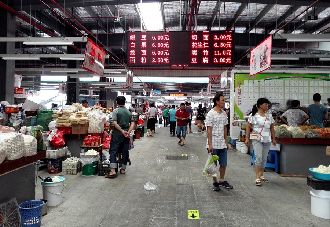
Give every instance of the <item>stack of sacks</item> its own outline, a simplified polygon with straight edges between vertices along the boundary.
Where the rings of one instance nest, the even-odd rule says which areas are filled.
[[[72,125],[76,125],[81,124],[79,125],[84,125],[88,124],[89,120],[87,116],[86,112],[80,111],[76,113],[71,115],[69,118],[70,121]]]
[[[98,110],[96,109],[89,112],[88,111],[89,123],[88,133],[102,133],[104,130],[104,124],[106,123],[107,119],[105,114],[100,110]]]
[[[25,152],[25,148],[24,139],[22,135],[23,134],[13,133],[1,133],[0,136],[0,157],[1,155],[0,161],[3,162],[4,160],[4,153],[6,154],[5,158],[9,160],[15,160],[20,158],[24,156]]]

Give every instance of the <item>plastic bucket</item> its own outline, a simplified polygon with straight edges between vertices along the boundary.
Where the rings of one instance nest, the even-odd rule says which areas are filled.
[[[37,227],[41,226],[41,213],[42,207],[44,204],[45,203],[41,200],[30,200],[24,202],[19,205],[19,209],[21,217],[21,226],[23,227],[27,226],[28,227]]]
[[[246,154],[248,153],[248,148],[245,143],[241,143],[241,150],[240,148],[241,153]]]
[[[43,191],[43,199],[46,200],[47,200],[47,204],[49,207],[53,207],[58,205],[62,203],[63,201],[62,193],[64,189],[64,184],[65,178],[63,177],[59,177],[61,181],[59,182],[41,182],[42,187]]]
[[[330,219],[330,191],[318,190],[312,190],[310,191],[311,199],[311,213],[315,216],[326,219]]]

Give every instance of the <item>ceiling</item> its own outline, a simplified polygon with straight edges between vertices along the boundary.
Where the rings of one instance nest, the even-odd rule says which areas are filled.
[[[142,3],[155,2],[161,2],[161,7],[165,31],[208,30],[231,30],[235,32],[235,62],[239,65],[248,65],[248,52],[270,34],[325,34],[330,33],[330,0],[278,0],[274,1],[264,0],[223,0],[219,1],[205,0],[183,0],[179,1],[169,0],[154,1],[150,0],[143,0]],[[106,63],[106,68],[126,68],[126,54],[125,31],[141,31],[141,19],[136,6],[142,0],[16,0],[1,0],[4,4],[8,5],[17,12],[16,23],[16,36],[81,36],[85,34],[92,38],[105,48],[110,56]],[[330,56],[330,50],[319,50],[317,45],[302,43],[289,43],[284,39],[273,40],[273,54],[318,54]],[[16,44],[16,53],[67,53],[68,47],[29,47]],[[67,67],[67,62],[48,59],[44,61],[16,61],[16,67]],[[308,57],[295,61],[274,61],[274,65],[285,65],[290,64],[298,67],[305,66],[327,66],[327,63],[312,57]],[[179,85],[185,89],[195,89],[195,85]],[[79,45],[75,47],[76,52],[82,51],[85,46]],[[30,23],[34,21],[38,24],[38,28]],[[187,76],[182,74],[177,76]],[[4,8],[2,3],[0,7]]]

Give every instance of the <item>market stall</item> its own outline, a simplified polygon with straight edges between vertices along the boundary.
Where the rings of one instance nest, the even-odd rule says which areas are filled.
[[[321,165],[330,165],[330,156],[326,156],[326,147],[330,145],[330,139],[323,139],[317,138],[313,139],[293,138],[281,138],[276,141],[281,144],[280,159],[280,172],[282,176],[295,176],[293,175],[302,176],[307,176],[309,168]]]
[[[330,165],[330,156],[327,155],[326,151],[326,147],[330,145],[330,128],[318,128],[314,126],[289,127],[285,125],[275,126],[275,133],[277,138],[277,142],[281,144],[280,157],[280,171],[281,175],[286,176],[294,176],[292,175],[306,176],[308,172],[308,168],[314,167],[320,165]]]

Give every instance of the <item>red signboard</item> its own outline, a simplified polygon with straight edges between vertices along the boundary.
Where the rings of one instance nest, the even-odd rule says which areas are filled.
[[[15,87],[14,90],[14,94],[24,94],[25,93],[25,89],[20,87]]]
[[[209,75],[209,83],[212,84],[220,84],[221,75]]]
[[[85,58],[82,68],[92,73],[102,76],[104,72],[104,67],[106,52],[100,47],[91,40],[89,38],[87,41],[85,52]]]
[[[268,38],[264,40],[264,41],[251,51],[250,60],[250,75],[254,75],[262,72],[270,68],[271,66],[271,60],[272,40],[272,36],[269,36]]]
[[[233,42],[233,34],[229,31],[196,31],[192,32],[129,32],[127,36],[128,55],[127,64],[132,67],[156,66],[168,66],[172,68],[199,67],[212,67],[231,66],[233,63],[233,53],[234,47]]]

